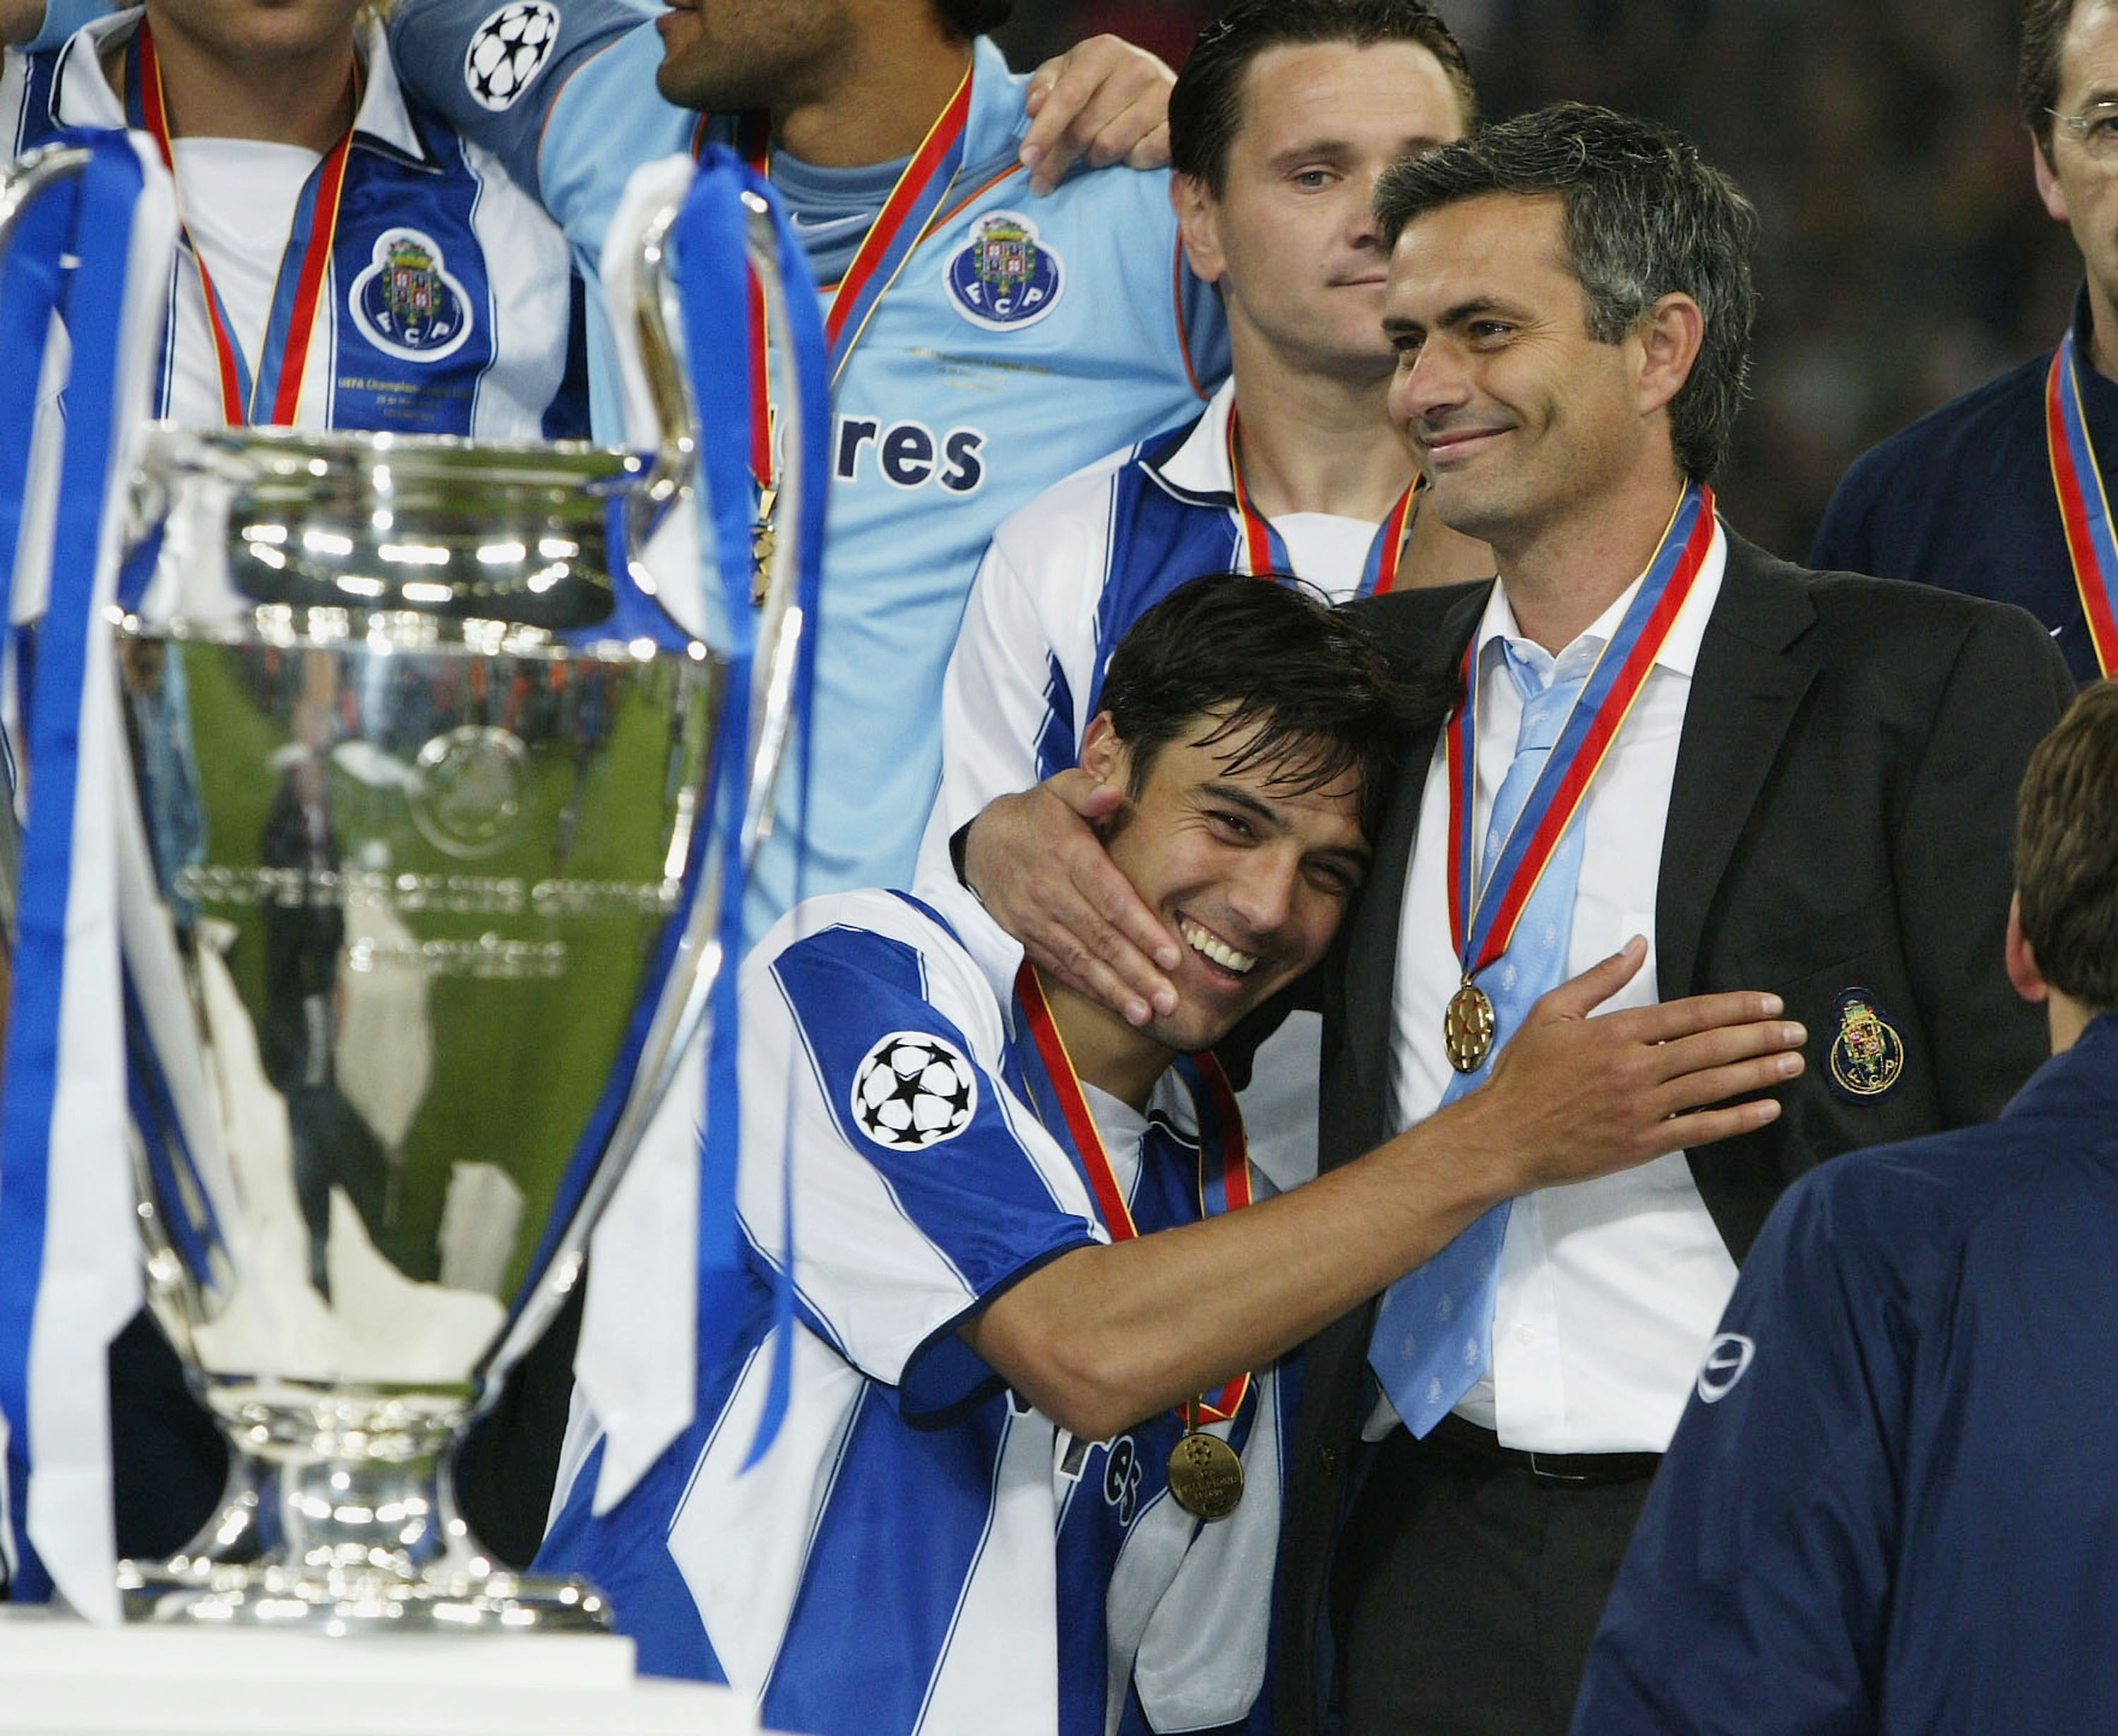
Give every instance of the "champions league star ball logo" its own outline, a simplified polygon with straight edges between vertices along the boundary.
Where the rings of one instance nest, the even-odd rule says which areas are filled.
[[[511,106],[537,76],[556,43],[561,21],[557,9],[544,0],[516,0],[490,15],[474,32],[468,49],[465,65],[465,82],[474,100],[487,110],[502,112]]]
[[[415,229],[389,229],[374,243],[370,264],[355,278],[349,296],[349,312],[357,327],[377,349],[401,360],[436,362],[459,350],[471,331],[470,303],[461,283],[446,271],[443,252],[433,238]]]
[[[966,1058],[948,1041],[925,1032],[895,1032],[874,1044],[858,1069],[851,1095],[851,1109],[859,1127],[872,1141],[890,1150],[919,1150],[957,1137],[969,1126],[977,1107],[977,1079]]]
[[[945,281],[951,303],[962,317],[982,328],[1001,331],[1027,326],[1045,317],[1056,305],[1064,289],[1064,266],[1057,252],[1040,240],[1037,224],[1020,213],[997,209],[983,214],[972,225],[966,243],[951,255],[945,269]]]

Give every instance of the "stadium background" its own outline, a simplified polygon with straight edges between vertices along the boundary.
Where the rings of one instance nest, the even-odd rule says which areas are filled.
[[[1791,558],[1802,557],[1836,480],[1859,451],[1949,397],[2051,345],[2062,330],[2080,272],[2078,255],[2037,201],[2013,91],[2017,8],[2014,0],[1441,0],[1441,8],[1467,45],[1487,115],[1501,118],[1570,96],[1660,118],[1686,132],[1758,204],[1765,231],[1759,272],[1764,301],[1752,393],[1721,489],[1731,519],[1754,539]],[[1001,38],[1017,66],[1029,66],[1084,33],[1114,30],[1180,63],[1214,0],[1020,0]]]

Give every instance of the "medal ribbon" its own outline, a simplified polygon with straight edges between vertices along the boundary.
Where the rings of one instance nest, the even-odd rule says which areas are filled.
[[[331,255],[354,130],[351,125],[306,181],[298,200],[292,229],[276,281],[268,323],[260,352],[260,371],[253,382],[201,252],[180,222],[180,234],[200,277],[216,359],[224,419],[229,425],[293,425]],[[129,67],[135,123],[150,134],[173,178],[176,174],[159,62],[149,25],[141,20]],[[357,65],[354,81],[355,109],[360,97]],[[290,274],[288,262],[298,257],[299,264]]]
[[[2118,538],[2114,538],[2110,507],[2081,401],[2074,336],[2069,328],[2055,354],[2046,382],[2046,417],[2050,463],[2076,585],[2102,674],[2118,675]]]
[[[973,69],[967,67],[955,90],[907,164],[830,299],[824,322],[834,387],[869,318],[894,283],[943,205],[962,165],[971,100]],[[770,117],[755,111],[736,118],[737,146],[751,169],[762,174],[769,173]],[[707,131],[703,126],[695,136],[695,151]],[[761,343],[761,318],[752,326]]]
[[[1269,521],[1255,509],[1244,482],[1238,451],[1237,415],[1232,405],[1227,426],[1226,449],[1247,570],[1255,576],[1293,575],[1293,563],[1282,539]],[[1394,589],[1412,509],[1424,479],[1416,476],[1386,516],[1370,545],[1357,595],[1385,595]]]
[[[960,169],[971,97],[972,69],[967,67],[953,95],[906,165],[830,301],[824,322],[833,387],[867,321],[894,283],[944,201]],[[775,420],[770,400],[765,309],[763,291],[753,272],[747,289],[747,326],[751,400],[751,470],[759,493],[758,520],[751,532],[754,543],[770,533],[777,490]],[[747,168],[761,178],[769,178],[771,115],[753,109],[735,118],[733,146]],[[711,136],[710,118],[702,118],[693,135],[693,155],[699,155]]]
[[[747,324],[751,398],[751,469],[765,506],[761,516],[769,521],[771,500],[776,493],[775,431],[770,403],[765,302],[762,286],[753,268],[747,278]],[[763,179],[769,174],[770,117],[760,109],[743,113],[737,122],[736,150],[751,172]]]
[[[1099,1213],[1115,1243],[1133,1239],[1139,1232],[1034,968],[1025,961],[1018,970],[1015,991],[1049,1092],[1040,1091],[1020,1048],[1025,1095],[1033,1105],[1046,1100],[1056,1105],[1094,1197]],[[1178,1058],[1175,1064],[1192,1095],[1199,1124],[1199,1198],[1203,1218],[1246,1206],[1252,1199],[1246,1143],[1234,1094],[1219,1062],[1209,1053]],[[1237,1414],[1252,1378],[1246,1372],[1210,1395],[1177,1408],[1186,1428],[1196,1428],[1193,1416],[1223,1421]]]
[[[1450,797],[1449,910],[1452,943],[1469,981],[1505,953],[1523,911],[1639,692],[1712,547],[1715,520],[1712,490],[1697,484],[1687,485],[1630,607],[1594,666],[1484,885],[1478,887],[1473,826],[1478,670],[1476,635],[1464,653],[1464,697],[1445,727]]]

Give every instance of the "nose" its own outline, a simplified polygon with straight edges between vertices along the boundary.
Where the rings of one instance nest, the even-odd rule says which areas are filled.
[[[1249,930],[1247,937],[1264,938],[1275,934],[1288,924],[1293,907],[1300,860],[1299,849],[1268,846],[1246,852],[1239,868],[1230,875],[1226,891],[1229,910]]]
[[[1394,424],[1408,431],[1469,401],[1469,373],[1452,345],[1431,336],[1414,351],[1403,352],[1389,392],[1389,410]]]
[[[1380,167],[1364,177],[1355,176],[1348,183],[1352,196],[1348,201],[1352,208],[1346,215],[1348,245],[1360,250],[1380,250],[1380,231],[1375,211],[1374,195],[1382,172]]]

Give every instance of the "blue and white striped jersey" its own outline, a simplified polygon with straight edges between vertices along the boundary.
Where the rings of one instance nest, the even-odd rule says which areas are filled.
[[[1090,1736],[1263,1723],[1265,1652],[1292,1370],[1260,1369],[1232,1422],[1210,1424],[1243,1454],[1247,1493],[1232,1517],[1203,1526],[1168,1497],[1163,1466],[1182,1429],[1168,1412],[1103,1443],[1079,1443],[1015,1397],[955,1331],[962,1319],[1046,1260],[1108,1237],[1088,1182],[1064,1141],[1042,1126],[1016,1085],[1024,1042],[1011,988],[1020,952],[960,890],[932,909],[897,894],[863,891],[807,902],[752,952],[742,979],[744,1140],[740,1205],[754,1272],[747,1318],[731,1345],[701,1354],[698,1419],[609,1515],[590,1511],[601,1447],[579,1453],[539,1566],[586,1573],[604,1589],[647,1670],[724,1680],[759,1697],[766,1726],[843,1736],[916,1732]],[[1199,1114],[1172,1068],[1143,1118],[1106,1099],[1091,1099],[1119,1183],[1143,1234],[1200,1216]],[[756,1468],[741,1472],[764,1400],[770,1308],[765,1250],[779,1248],[788,1178],[798,1242],[793,1391],[781,1437]]]
[[[1106,665],[1121,637],[1145,611],[1190,579],[1213,572],[1250,570],[1227,447],[1233,383],[1219,389],[1202,414],[1103,458],[1060,482],[1001,523],[981,562],[943,686],[943,775],[922,852],[922,886],[946,863],[948,837],[990,801],[1076,764],[1079,743],[1096,709]],[[1336,603],[1359,593],[1376,526],[1372,522],[1307,512],[1272,520],[1292,572]]]
[[[1117,169],[1075,174],[1049,197],[1034,197],[1014,156],[1026,124],[1024,79],[1010,75],[997,47],[981,41],[976,51],[962,166],[924,235],[853,346],[835,383],[832,479],[814,712],[816,785],[802,862],[797,864],[785,817],[764,849],[751,890],[753,937],[801,896],[868,885],[908,885],[939,775],[941,676],[978,560],[1000,520],[1071,470],[1199,407],[1202,389],[1225,372],[1225,335],[1217,299],[1182,266],[1165,174]],[[653,85],[662,49],[646,11],[618,0],[406,0],[392,13],[392,39],[412,88],[499,155],[561,222],[584,268],[593,270],[627,178],[640,164],[691,148],[701,118],[662,101]],[[1042,293],[1001,315],[978,295],[978,267],[988,256],[1034,277]],[[598,428],[616,434],[614,377],[599,367]],[[608,331],[599,331],[591,355],[607,361]]]
[[[1204,414],[1070,476],[1001,523],[982,562],[943,686],[941,785],[922,846],[918,889],[924,894],[955,879],[947,850],[949,837],[990,801],[1077,764],[1079,744],[1095,711],[1109,655],[1139,616],[1188,580],[1209,572],[1247,570],[1248,562],[1228,454],[1232,382],[1218,391]],[[1241,1101],[1254,1161],[1283,1189],[1313,1176],[1316,1169],[1316,1078],[1321,1020],[1315,1013],[1296,1012],[1259,1052]],[[1334,516],[1302,513],[1272,521],[1294,573],[1337,602],[1360,590],[1376,525]]]
[[[586,434],[585,406],[578,379],[569,381],[569,351],[578,330],[578,294],[563,238],[488,153],[456,137],[437,116],[402,93],[382,30],[371,25],[361,36],[363,81],[324,294],[307,358],[295,424],[521,440]],[[130,40],[142,14],[136,9],[94,20],[57,45],[29,53],[8,52],[0,81],[0,117],[10,160],[66,126],[121,127],[128,124],[127,101],[106,78],[99,55]],[[224,416],[204,294],[195,264],[186,256],[173,271],[158,414],[180,421],[218,425]],[[290,207],[247,238],[268,279],[286,244]],[[392,298],[419,304],[413,317],[396,317]],[[263,334],[240,334],[247,351]]]

